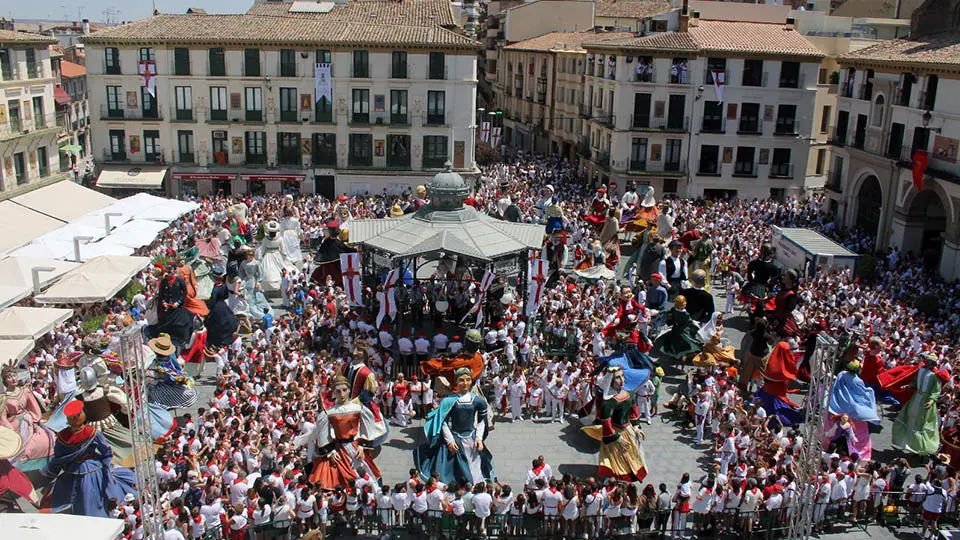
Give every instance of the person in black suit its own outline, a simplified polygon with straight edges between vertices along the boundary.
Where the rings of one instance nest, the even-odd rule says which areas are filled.
[[[714,301],[713,296],[708,292],[704,288],[706,281],[706,275],[705,271],[701,269],[696,269],[690,277],[691,287],[684,289],[680,292],[687,300],[687,311],[690,315],[692,319],[700,323],[707,321],[715,310]]]

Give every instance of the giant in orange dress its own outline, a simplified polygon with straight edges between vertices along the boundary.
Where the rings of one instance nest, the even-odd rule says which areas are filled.
[[[178,274],[183,280],[186,285],[186,298],[184,302],[184,307],[189,311],[202,318],[209,314],[209,309],[204,301],[197,299],[197,285],[194,270],[188,265],[183,265],[178,268]]]
[[[363,465],[365,469],[364,474],[380,479],[380,472],[372,458],[371,433],[375,423],[370,409],[362,405],[356,398],[343,404],[333,406],[320,411],[313,431],[303,439],[297,438],[297,445],[309,444],[308,456],[315,456],[314,465],[309,480],[327,490],[332,490],[338,486],[347,487],[349,480],[359,478],[358,468]]]

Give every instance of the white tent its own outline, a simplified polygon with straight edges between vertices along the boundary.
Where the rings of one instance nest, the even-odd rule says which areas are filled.
[[[60,540],[64,538],[81,538],[85,540],[114,540],[119,537],[122,532],[124,524],[122,520],[54,513],[50,514],[28,513],[24,514],[4,513],[0,515],[0,530],[4,531],[4,538],[11,540]]]
[[[105,212],[118,212],[131,215],[137,218],[158,221],[170,222],[190,212],[199,208],[199,204],[159,197],[145,193],[139,193],[121,200],[109,207],[96,211],[101,215]]]
[[[0,339],[0,363],[4,363],[10,360],[19,360],[26,356],[35,346],[34,340],[30,339]]]
[[[108,206],[116,202],[114,198],[70,181],[61,181],[50,185],[36,189],[25,194],[13,198],[12,201],[23,206],[65,222],[70,222],[88,213]]]
[[[76,237],[89,237],[88,241],[92,242],[98,240],[104,236],[106,232],[103,227],[96,227],[71,223],[63,226],[55,230],[40,235],[34,239],[32,243],[43,243],[66,242],[72,243]]]
[[[149,264],[149,257],[127,257],[109,256],[95,258],[70,272],[40,295],[35,296],[35,300],[41,303],[59,304],[82,303],[94,303],[112,299],[141,270]]]
[[[0,339],[37,339],[51,330],[58,324],[69,318],[73,313],[73,309],[42,308],[13,306],[0,312]]]
[[[97,243],[101,245],[117,245],[137,249],[151,244],[163,230],[167,228],[168,224],[164,222],[141,219],[136,219],[127,222],[113,230],[110,235],[106,236]]]
[[[90,244],[81,244],[80,249],[81,261],[88,261],[95,258],[105,256],[130,256],[134,253],[134,249],[130,247],[113,244],[95,243]],[[68,258],[72,260],[74,257],[72,253]]]
[[[53,268],[53,270],[39,272],[38,275],[40,287],[45,287],[72,269],[79,266],[78,263],[46,258],[20,257],[8,257],[0,261],[0,308],[8,306],[30,295],[33,291],[33,277],[32,268]]]
[[[0,251],[7,252],[31,242],[34,238],[63,226],[64,222],[29,209],[10,201],[1,201],[0,206],[0,231],[4,231],[0,237]]]
[[[72,242],[52,242],[50,243],[31,243],[9,252],[10,257],[21,257],[51,259],[61,259],[74,261],[74,247]]]

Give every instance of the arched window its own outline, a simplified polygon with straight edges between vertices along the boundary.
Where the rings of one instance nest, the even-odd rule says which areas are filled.
[[[884,101],[883,95],[877,95],[874,101],[872,114],[873,120],[873,125],[876,127],[881,127],[883,123]]]

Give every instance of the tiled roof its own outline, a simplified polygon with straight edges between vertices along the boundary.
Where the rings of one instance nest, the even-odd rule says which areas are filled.
[[[60,62],[61,76],[67,78],[72,78],[81,77],[86,75],[86,67],[69,61],[63,60]]]
[[[57,40],[51,37],[42,35],[16,31],[8,30],[0,30],[0,43],[17,43],[24,44],[28,43],[43,44],[52,44],[57,43]]]
[[[635,35],[630,32],[597,33],[592,31],[584,32],[554,32],[508,45],[504,50],[513,51],[536,51],[540,52],[555,51],[584,51],[582,44],[586,42],[602,42],[608,40],[617,40],[626,38]]]
[[[845,54],[839,57],[839,61],[866,61],[896,64],[903,64],[924,65],[932,67],[941,66],[960,67],[960,31],[947,31],[930,35],[884,41],[876,45]]]
[[[601,47],[609,48],[614,47],[632,50],[674,52],[690,52],[704,54],[715,53],[737,55],[736,54],[781,57],[800,57],[821,58],[825,55],[797,31],[782,24],[753,23],[700,20],[689,28],[689,32],[664,32],[641,37],[633,37],[612,43],[585,43],[586,48]]]
[[[622,18],[629,18],[640,19],[657,16],[670,11],[674,9],[668,1],[658,0],[601,0],[597,2],[595,10],[595,17]]]
[[[272,16],[282,16],[337,21],[424,26],[456,26],[450,0],[366,0],[364,1],[352,1],[346,4],[336,4],[329,13],[319,13],[289,12],[293,3],[281,2],[274,2],[255,4],[247,11],[247,15]]]
[[[223,45],[236,44],[270,44],[354,46],[370,46],[435,47],[461,49],[479,49],[481,44],[462,35],[438,26],[414,26],[393,24],[334,21],[294,17],[243,15],[159,15],[122,25],[109,28],[83,38],[84,44],[171,44],[175,43]]]
[[[689,32],[703,52],[721,52],[745,54],[799,56],[824,57],[823,53],[802,35],[794,29],[781,24],[754,23],[699,20],[696,27],[690,27]]]
[[[699,50],[697,43],[689,33],[673,32],[663,32],[641,37],[634,37],[616,42],[615,46],[619,47],[640,50],[653,50],[695,52]],[[584,44],[588,48],[609,46],[612,44],[600,42],[590,42]]]

